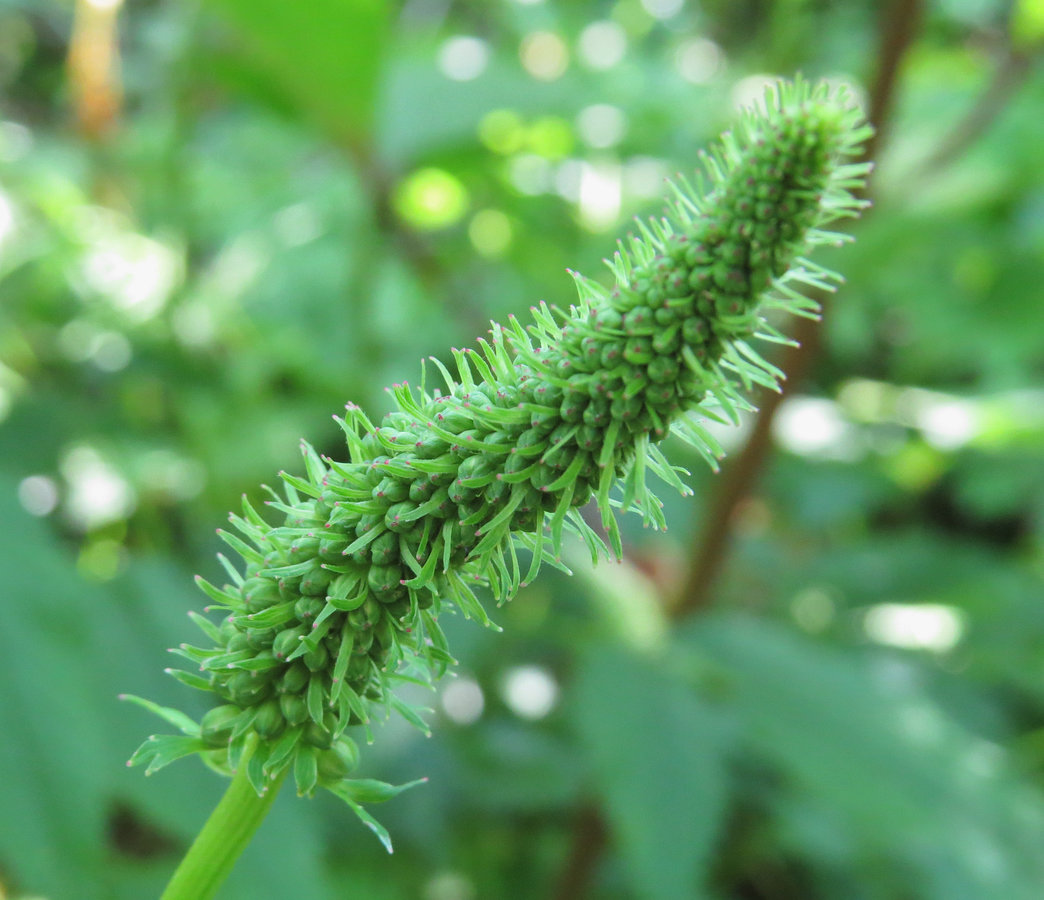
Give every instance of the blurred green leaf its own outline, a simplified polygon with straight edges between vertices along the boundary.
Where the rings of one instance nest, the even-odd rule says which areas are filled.
[[[1012,14],[1011,29],[1013,39],[1020,46],[1028,48],[1040,43],[1044,36],[1044,2],[1040,0],[1016,0]]]
[[[1044,860],[1038,851],[1044,840],[1044,812],[1037,787],[1022,779],[1002,748],[959,728],[918,684],[916,670],[895,660],[874,661],[838,654],[776,626],[746,617],[717,616],[686,629],[686,645],[720,664],[726,673],[726,696],[741,722],[746,749],[780,775],[783,796],[796,792],[834,824],[829,826],[852,842],[848,864],[856,864],[856,853],[889,860],[894,874],[883,881],[910,896],[935,900],[995,896],[1030,900],[1044,881]]]
[[[92,608],[105,602],[101,592],[77,578],[64,554],[55,548],[44,524],[33,519],[18,506],[12,479],[0,476],[0,569],[3,573],[3,598],[0,604],[0,633],[4,634],[5,650],[0,656],[0,769],[4,774],[3,813],[0,817],[0,862],[15,882],[31,892],[62,898],[103,898],[107,896],[105,865],[105,786],[112,761],[106,758],[103,721],[94,714],[98,704],[96,671],[105,664],[93,645]]]
[[[378,83],[386,43],[389,6],[384,0],[317,0],[303,5],[275,0],[210,0],[211,5],[236,25],[246,39],[249,55],[288,97],[295,108],[307,112],[328,135],[338,141],[357,142],[368,137],[374,117]]]
[[[725,814],[726,782],[723,757],[727,749],[726,729],[720,715],[662,667],[614,646],[589,647],[582,658],[572,699],[578,736],[591,764],[597,790],[605,801],[611,827],[626,863],[632,891],[638,897],[660,900],[705,896],[707,875]]]

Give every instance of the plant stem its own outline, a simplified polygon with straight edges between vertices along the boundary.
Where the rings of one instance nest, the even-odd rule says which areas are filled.
[[[170,880],[160,900],[208,900],[213,897],[227,877],[269,810],[289,769],[285,768],[270,785],[262,796],[258,795],[246,777],[248,756],[244,756],[237,772],[224,795],[193,842],[186,855]]]

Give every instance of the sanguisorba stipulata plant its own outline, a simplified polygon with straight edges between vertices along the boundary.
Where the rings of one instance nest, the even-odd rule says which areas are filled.
[[[395,694],[400,682],[437,679],[454,662],[438,620],[448,607],[489,625],[476,585],[501,603],[534,578],[543,562],[558,566],[564,533],[579,534],[594,558],[622,552],[614,510],[635,510],[654,528],[664,527],[660,503],[645,485],[650,472],[684,492],[688,490],[656,444],[674,432],[714,464],[721,453],[700,418],[733,418],[745,404],[740,393],[754,384],[776,387],[783,374],[760,356],[751,341],[786,341],[762,316],[769,309],[814,317],[818,306],[801,292],[808,287],[830,290],[838,278],[804,256],[815,246],[844,240],[824,227],[863,208],[857,193],[869,167],[857,160],[869,128],[845,95],[802,83],[779,85],[703,158],[699,176],[671,184],[666,218],[642,222],[609,262],[612,278],[608,287],[573,273],[580,298],[566,311],[540,304],[525,326],[512,317],[472,349],[454,350],[455,372],[435,361],[417,387],[394,385],[395,409],[376,425],[354,404],[339,422],[347,439],[348,460],[336,462],[303,445],[304,477],[282,473],[283,495],[271,491],[265,516],[244,498],[242,514],[229,517],[237,533],[221,533],[242,562],[221,559],[230,581],[222,587],[197,579],[222,619],[193,615],[207,642],[177,648],[198,670],[170,670],[183,683],[214,695],[217,704],[198,723],[175,711],[137,700],[178,727],[184,734],[151,737],[130,760],[154,771],[180,757],[199,753],[213,768],[236,776],[259,803],[292,770],[300,795],[325,788],[345,800],[386,842],[388,836],[359,804],[391,797],[399,788],[349,777],[358,760],[357,735],[393,709],[424,730],[421,716]],[[597,505],[608,546],[579,512],[592,499]]]

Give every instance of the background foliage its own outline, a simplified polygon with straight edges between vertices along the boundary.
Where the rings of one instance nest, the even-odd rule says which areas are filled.
[[[773,453],[725,513],[731,541],[711,556],[721,575],[692,599],[724,481],[691,458],[696,500],[668,499],[669,534],[651,535],[629,523],[627,561],[569,578],[547,575],[499,613],[503,634],[448,622],[461,671],[434,699],[432,740],[392,720],[365,754],[363,774],[400,781],[428,775],[432,781],[381,809],[398,847],[391,859],[336,800],[283,797],[221,896],[323,898],[819,898],[948,900],[1039,897],[1044,886],[1044,303],[1043,73],[1037,64],[1044,14],[1039,0],[833,3],[810,0],[546,2],[212,1],[0,0],[0,836],[0,895],[131,899],[156,894],[223,786],[195,761],[146,779],[121,764],[155,722],[115,698],[124,689],[182,706],[189,692],[162,675],[165,648],[191,638],[192,572],[218,577],[216,527],[241,495],[296,464],[300,435],[337,457],[341,444],[330,414],[352,399],[376,414],[389,407],[382,388],[539,299],[569,302],[568,265],[593,274],[632,214],[655,212],[663,174],[692,169],[695,152],[771,74],[834,78],[854,85],[882,117],[875,204],[853,245],[829,259],[850,281],[827,315],[809,377],[793,385],[773,418]],[[719,436],[738,455],[750,427]]]

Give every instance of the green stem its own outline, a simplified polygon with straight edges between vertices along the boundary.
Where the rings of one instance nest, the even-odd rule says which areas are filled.
[[[285,767],[262,796],[258,795],[246,777],[248,756],[244,755],[236,774],[224,795],[195,839],[167,886],[160,900],[208,900],[213,897],[227,877],[269,810],[289,769]]]

